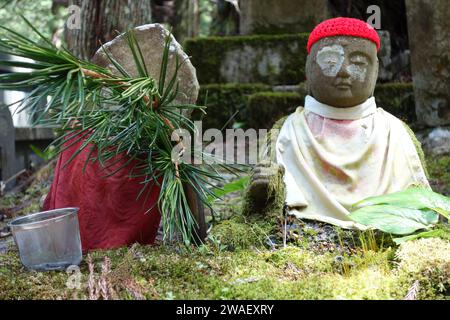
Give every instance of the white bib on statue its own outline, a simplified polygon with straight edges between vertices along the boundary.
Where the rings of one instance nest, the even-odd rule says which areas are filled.
[[[286,119],[276,142],[276,151],[277,163],[285,167],[284,181],[286,186],[286,203],[290,209],[289,212],[297,217],[318,220],[346,228],[361,227],[352,222],[348,217],[350,207],[355,203],[367,197],[391,193],[403,190],[412,184],[419,184],[429,187],[424,170],[414,144],[407,130],[401,121],[377,106],[373,97],[362,104],[351,108],[336,108],[321,103],[308,95],[305,100],[305,108],[299,108]]]

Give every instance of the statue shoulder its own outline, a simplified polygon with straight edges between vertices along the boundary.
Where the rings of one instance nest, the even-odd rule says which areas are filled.
[[[271,129],[272,130],[281,130],[281,129],[288,119],[292,118],[294,115],[302,113],[304,110],[304,108],[300,106],[298,107],[297,107],[296,111],[277,120]]]
[[[429,175],[427,169],[425,155],[421,145],[421,143],[417,138],[414,132],[410,127],[410,126],[400,119],[396,117],[390,113],[380,108],[379,108],[389,119],[391,122],[395,123],[406,131],[414,145],[417,153],[420,159],[420,161],[425,172],[425,174],[429,179]]]
[[[411,128],[404,122],[402,120],[398,119],[401,123],[409,135],[414,145],[425,173],[426,177],[429,178],[429,174],[427,168],[425,156],[421,143],[417,138],[415,134]]]

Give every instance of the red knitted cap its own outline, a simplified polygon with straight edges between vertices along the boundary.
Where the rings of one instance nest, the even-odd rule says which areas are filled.
[[[340,17],[327,20],[322,22],[316,26],[310,35],[308,40],[307,49],[309,55],[311,47],[314,43],[323,38],[335,36],[350,36],[364,38],[369,40],[375,43],[378,51],[380,48],[380,39],[376,30],[370,25],[364,21],[358,19],[350,18],[346,18]]]

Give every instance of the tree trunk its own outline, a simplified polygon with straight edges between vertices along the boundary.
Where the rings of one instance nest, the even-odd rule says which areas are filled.
[[[175,11],[174,28],[173,33],[177,40],[182,44],[184,39],[199,36],[199,13],[199,0],[175,0]]]
[[[101,43],[105,43],[113,39],[117,34],[117,32],[123,32],[130,28],[145,24],[151,23],[151,0],[71,0],[69,4],[81,7],[81,29],[65,29],[65,37],[69,50],[81,59],[91,59]]]

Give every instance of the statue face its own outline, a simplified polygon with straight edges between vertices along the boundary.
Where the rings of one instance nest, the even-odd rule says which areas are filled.
[[[362,103],[372,96],[374,91],[378,74],[378,69],[379,65],[377,55],[377,47],[372,41],[362,38],[343,36],[331,37],[321,39],[313,45],[307,59],[306,70],[307,77],[310,93],[315,99],[322,103],[336,107],[352,107]]]

